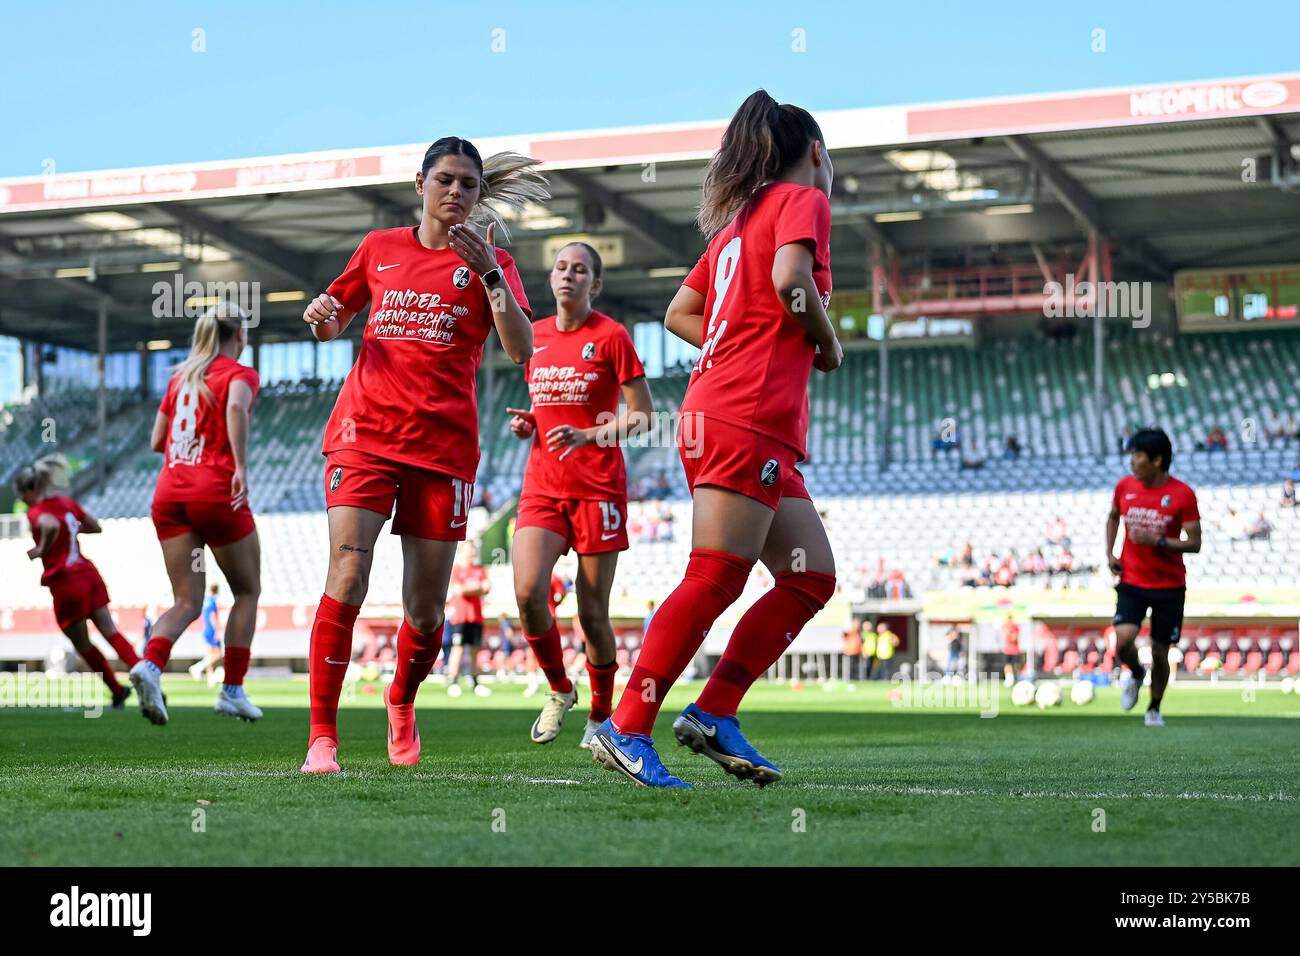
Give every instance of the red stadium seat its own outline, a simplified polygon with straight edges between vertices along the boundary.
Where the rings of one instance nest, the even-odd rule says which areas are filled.
[[[1077,650],[1070,648],[1065,653],[1060,665],[1059,673],[1071,673],[1078,667],[1079,661],[1079,654]]]
[[[1261,651],[1254,649],[1249,652],[1246,656],[1244,669],[1247,674],[1256,674],[1261,669],[1263,662],[1263,656]]]
[[[1284,665],[1284,656],[1281,650],[1275,649],[1268,654],[1264,668],[1265,672],[1270,675],[1276,675],[1281,671]]]
[[[1293,651],[1290,656],[1286,669],[1288,673],[1293,675],[1300,674],[1300,651]]]
[[[1201,660],[1201,655],[1199,651],[1193,648],[1186,652],[1182,663],[1185,670],[1189,673],[1195,673],[1199,667]]]
[[[1241,668],[1242,660],[1241,652],[1235,649],[1231,649],[1224,658],[1223,672],[1230,674],[1235,673]]]

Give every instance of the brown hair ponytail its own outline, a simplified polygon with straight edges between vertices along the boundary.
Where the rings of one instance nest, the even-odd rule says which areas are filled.
[[[759,89],[747,98],[728,124],[719,150],[711,160],[705,173],[697,223],[704,236],[711,236],[726,225],[759,186],[779,176],[800,159],[811,142],[824,140],[819,125],[805,109],[789,104],[778,104],[765,90]]]

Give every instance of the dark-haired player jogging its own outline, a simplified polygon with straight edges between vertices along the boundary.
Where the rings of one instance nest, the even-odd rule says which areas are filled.
[[[1122,682],[1122,705],[1125,712],[1136,706],[1146,674],[1137,654],[1136,639],[1147,612],[1151,612],[1151,670],[1150,703],[1144,719],[1147,726],[1165,726],[1159,709],[1169,677],[1168,649],[1179,641],[1184,611],[1186,582],[1183,554],[1201,551],[1200,518],[1195,494],[1191,487],[1168,474],[1173,452],[1168,435],[1160,429],[1143,429],[1129,439],[1131,476],[1122,477],[1116,486],[1106,529],[1107,555],[1110,569],[1118,575],[1115,624],[1117,656],[1129,669]],[[1121,556],[1115,558],[1114,549],[1121,517],[1127,531]]]

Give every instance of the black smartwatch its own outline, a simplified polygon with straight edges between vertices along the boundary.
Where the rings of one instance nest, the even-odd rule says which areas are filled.
[[[484,273],[480,276],[481,280],[485,286],[490,287],[495,286],[503,277],[501,267],[497,266]]]

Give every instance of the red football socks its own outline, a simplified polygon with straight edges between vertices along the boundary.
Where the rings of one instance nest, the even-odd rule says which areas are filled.
[[[119,632],[105,638],[121,661],[129,668],[135,665],[140,659],[129,641]]]
[[[120,690],[120,686],[112,670],[103,654],[96,648],[88,645],[85,650],[80,652],[80,656],[90,668],[99,674],[112,693],[117,694]]]
[[[586,666],[590,681],[591,697],[589,719],[598,723],[602,722],[610,716],[612,708],[614,683],[619,664],[615,661],[605,665],[595,665],[588,661]]]
[[[696,703],[701,710],[716,716],[734,716],[744,695],[753,683],[777,661],[811,618],[821,609],[834,593],[837,579],[832,575],[815,572],[787,572],[777,576],[774,588],[767,593],[742,616],[731,636],[727,647]]]
[[[227,646],[224,651],[224,669],[223,684],[231,686],[242,686],[249,664],[252,649]]]
[[[419,686],[428,676],[435,664],[441,649],[442,639],[441,629],[434,635],[426,635],[413,628],[404,618],[400,626],[397,637],[397,660],[393,682],[389,691],[389,700],[394,704],[410,704],[414,702]]]
[[[700,648],[709,629],[720,614],[741,595],[753,562],[723,552],[697,549],[692,551],[684,579],[656,611],[630,679],[613,716],[613,723],[621,733],[650,734],[664,697]]]
[[[309,745],[322,735],[337,741],[337,714],[339,697],[352,650],[352,632],[360,607],[344,604],[324,594],[319,604],[311,632],[309,656],[310,716]]]
[[[568,693],[572,691],[573,685],[565,671],[558,624],[553,619],[551,627],[542,635],[524,635],[553,691]]]
[[[155,665],[160,671],[164,670],[169,660],[173,645],[173,639],[162,636],[155,636],[150,638],[145,648],[144,659]]]

